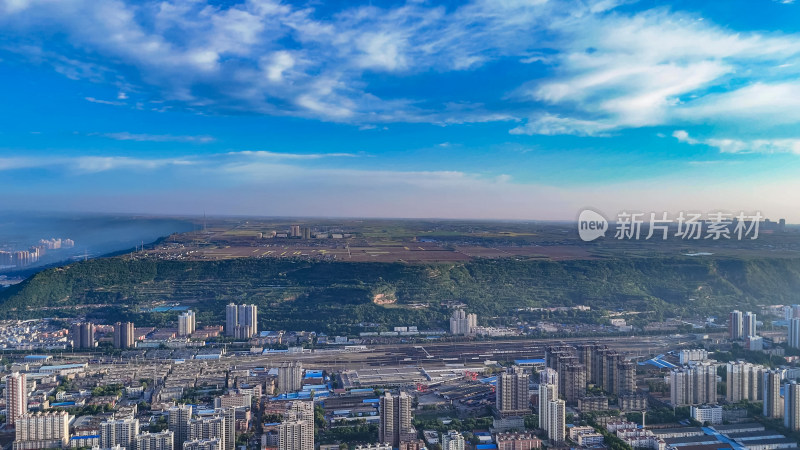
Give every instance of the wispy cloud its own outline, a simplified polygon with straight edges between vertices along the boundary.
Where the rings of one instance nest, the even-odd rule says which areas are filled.
[[[77,171],[87,173],[92,173],[123,169],[142,170],[142,169],[151,170],[169,166],[185,166],[194,164],[194,162],[186,159],[150,159],[116,156],[85,156],[72,159],[64,160],[65,164],[73,168]]]
[[[616,8],[626,0],[470,1],[453,8],[417,1],[379,7],[341,3],[331,15],[302,4],[250,0],[229,4],[199,0],[190,2],[120,1],[111,2],[31,0],[27,2],[0,0],[0,24],[9,40],[22,42],[14,52],[40,64],[48,64],[68,77],[112,84],[118,93],[115,101],[86,96],[88,102],[120,106],[138,95],[163,102],[158,108],[211,112],[284,115],[369,126],[394,122],[453,124],[510,121],[523,122],[510,127],[513,134],[605,136],[617,130],[651,126],[749,120],[742,105],[753,105],[770,114],[757,114],[750,126],[771,127],[773,116],[794,124],[798,119],[796,78],[800,75],[800,35],[742,31],[719,26],[696,13],[687,13],[665,8]],[[545,70],[523,84],[516,78],[497,78],[500,89],[495,99],[476,99],[472,85],[445,90],[440,98],[394,81],[411,76],[428,76],[446,84],[447,74],[474,71],[500,61],[521,65],[520,72],[525,73],[532,63],[545,63]],[[30,35],[67,37],[63,39],[42,39],[38,45],[27,44]]]
[[[35,168],[46,168],[59,170],[74,174],[87,174],[117,170],[138,171],[191,166],[195,170],[202,171],[233,170],[248,171],[250,167],[258,167],[262,169],[268,165],[282,164],[286,162],[293,162],[298,164],[303,162],[328,158],[356,158],[370,155],[355,153],[295,153],[264,151],[251,151],[247,150],[224,153],[200,154],[191,154],[173,158],[145,158],[133,156],[108,155],[71,157],[54,155],[47,155],[36,157],[24,157],[0,158],[0,171],[6,171]],[[283,170],[290,166],[280,165]],[[172,139],[164,141],[175,141]]]
[[[108,105],[119,106],[124,105],[124,102],[114,101],[99,99],[92,97],[85,97],[85,101],[86,100],[90,102],[99,104]]]
[[[723,153],[736,153],[740,154],[751,153],[788,153],[800,155],[800,138],[753,139],[714,138],[700,139],[696,139],[689,136],[688,132],[681,130],[677,130],[672,134],[679,142],[686,143],[690,145],[705,145],[716,148]]]
[[[188,166],[196,163],[190,159],[172,158],[142,158],[123,156],[78,156],[74,157],[54,156],[8,158],[0,158],[0,171],[8,171],[26,169],[51,169],[70,174],[86,174],[118,170],[150,170],[173,166]]]
[[[207,143],[212,142],[215,140],[212,136],[204,135],[193,136],[191,135],[168,135],[146,134],[123,132],[115,132],[113,133],[94,133],[93,135],[101,136],[116,140],[127,141],[152,142],[177,142],[200,143]]]
[[[532,135],[536,134],[545,135],[561,135],[566,134],[570,135],[591,136],[608,136],[607,132],[616,127],[612,124],[604,123],[600,121],[578,119],[569,117],[563,117],[552,114],[545,114],[529,119],[526,123],[510,130],[510,134],[523,134]]]
[[[351,153],[289,153],[266,151],[238,151],[236,152],[230,152],[226,155],[235,156],[240,156],[256,158],[269,159],[307,160],[326,158],[352,158],[362,156],[362,155]]]

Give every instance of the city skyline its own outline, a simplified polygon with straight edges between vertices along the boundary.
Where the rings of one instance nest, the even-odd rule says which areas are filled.
[[[0,188],[13,193],[5,208],[172,214],[220,214],[274,216],[411,217],[573,220],[588,205],[612,215],[618,211],[761,211],[765,216],[799,223],[797,170],[800,137],[795,134],[799,37],[795,18],[798,4],[768,0],[720,5],[675,1],[665,4],[649,2],[453,2],[326,5],[250,1],[221,4],[113,2],[96,9],[91,2],[0,2],[0,21],[5,29],[0,57],[4,93]]]

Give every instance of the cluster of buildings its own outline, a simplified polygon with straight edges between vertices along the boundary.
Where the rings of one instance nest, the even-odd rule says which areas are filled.
[[[222,328],[207,327],[201,330],[197,329],[197,314],[190,309],[181,313],[178,317],[177,330],[160,332],[154,329],[135,329],[133,322],[116,322],[109,331],[107,326],[100,326],[90,322],[77,322],[70,327],[68,336],[61,332],[59,348],[64,348],[68,345],[77,349],[91,349],[96,347],[98,343],[96,336],[101,327],[113,334],[113,348],[127,349],[139,346],[144,347],[150,344],[145,338],[150,335],[156,340],[183,339],[184,344],[191,345],[186,339],[195,338],[206,338],[218,336]],[[226,309],[225,335],[244,340],[258,336],[257,315],[257,307],[253,305],[241,305],[229,304]],[[3,331],[0,327],[0,337]]]
[[[257,313],[257,307],[253,304],[248,305],[246,304],[238,305],[231,303],[226,306],[225,335],[231,337],[238,339],[249,339],[258,334]]]
[[[623,354],[604,345],[596,343],[582,343],[577,345],[553,345],[545,348],[545,362],[547,367],[554,370],[558,375],[558,395],[566,401],[568,406],[576,406],[583,411],[588,411],[609,408],[596,406],[608,406],[608,395],[614,396],[621,400],[629,401],[630,405],[620,405],[620,410],[642,410],[634,399],[639,398],[636,382],[636,364]],[[587,387],[590,383],[608,394],[599,396],[587,396]]]
[[[476,334],[477,322],[477,315],[473,313],[467,313],[462,309],[456,309],[453,313],[450,319],[450,333],[456,335],[472,335]]]
[[[781,368],[771,368],[741,360],[733,361],[723,364],[708,358],[708,352],[701,350],[687,350],[681,353],[682,366],[671,369],[666,379],[670,389],[670,402],[674,407],[691,406],[692,417],[702,423],[721,424],[723,420],[723,409],[718,403],[736,404],[741,402],[762,403],[762,413],[765,418],[782,419],[787,429],[794,431],[800,430],[800,400],[797,395],[798,391],[797,379],[800,375],[800,371]],[[723,399],[718,394],[718,383],[725,381],[725,394]],[[725,379],[719,375],[719,368],[724,368]]]
[[[5,266],[9,267],[13,266],[20,267],[24,267],[36,263],[45,254],[47,250],[55,250],[63,248],[71,248],[75,246],[74,241],[70,239],[53,238],[51,239],[42,239],[36,244],[26,250],[10,251],[0,251],[0,267]]]

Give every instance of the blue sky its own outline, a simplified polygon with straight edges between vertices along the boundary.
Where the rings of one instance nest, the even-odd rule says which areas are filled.
[[[373,2],[183,1],[0,0],[0,188],[5,194],[0,208],[148,213],[529,219],[572,219],[587,205],[613,214],[618,211],[754,211],[800,223],[800,29],[800,2],[765,0],[697,1],[551,0],[509,0]]]

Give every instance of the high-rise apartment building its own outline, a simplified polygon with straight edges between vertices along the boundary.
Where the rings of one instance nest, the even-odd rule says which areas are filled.
[[[612,351],[603,353],[603,365],[602,369],[603,373],[602,375],[603,379],[602,387],[604,391],[616,394],[619,384],[619,364],[623,362],[623,355],[616,351]]]
[[[11,426],[15,425],[17,419],[27,413],[27,403],[28,397],[26,379],[25,373],[13,372],[5,378],[6,385],[5,396],[7,413],[6,418],[6,423]]]
[[[558,399],[548,402],[547,411],[547,418],[548,422],[547,429],[547,438],[554,442],[561,442],[565,441],[565,401]]]
[[[302,376],[303,374],[302,363],[298,361],[283,362],[278,368],[278,394],[294,392],[300,390],[302,387]]]
[[[459,309],[454,311],[450,319],[450,333],[456,335],[471,335],[475,333],[475,329],[477,326],[477,316],[473,313],[467,314],[463,309]]]
[[[226,312],[225,335],[233,338],[235,331],[235,329],[238,323],[238,305],[231,303],[226,306]]]
[[[70,337],[72,341],[73,348],[95,348],[95,325],[92,323],[79,323],[73,325],[70,329]]]
[[[546,367],[546,368],[539,372],[539,384],[547,384],[558,385],[559,380],[558,379],[558,372],[550,367]]]
[[[743,316],[743,320],[742,337],[744,339],[757,336],[757,314],[750,312],[746,312]]]
[[[412,399],[405,392],[401,392],[396,397],[387,391],[380,400],[380,413],[379,442],[391,444],[395,447],[399,446],[400,442],[416,439],[416,432],[412,425],[411,417]]]
[[[244,304],[238,306],[238,312],[237,325],[240,329],[239,335],[243,338],[249,338],[257,334],[257,306],[253,304],[248,305]]]
[[[196,328],[196,315],[191,309],[179,315],[178,320],[178,335],[184,337],[191,336],[195,332]]]
[[[134,333],[134,324],[131,322],[117,322],[114,327],[114,348],[130,348],[135,346]]]
[[[294,420],[292,421],[282,421],[278,427],[279,439],[278,450],[314,450],[314,442],[313,421],[309,422],[304,420]]]
[[[586,393],[586,369],[584,365],[579,363],[575,363],[565,366],[564,373],[565,376],[563,381],[564,387],[564,397],[567,404],[572,405],[577,405],[578,399],[584,397]]]
[[[576,346],[578,359],[580,363],[586,367],[586,375],[587,383],[594,383],[593,364],[594,356],[600,344],[595,343],[583,343]]]
[[[462,434],[455,430],[451,430],[446,433],[442,433],[442,450],[464,450],[466,443],[464,438]]]
[[[100,423],[100,447],[106,449],[111,448],[118,445],[127,449],[134,448],[135,439],[139,432],[139,423],[138,419],[132,418],[126,418],[122,419],[110,419]]]
[[[283,420],[278,427],[278,450],[313,450],[315,445],[314,440],[314,409],[313,402],[305,401],[293,401],[286,404],[286,409],[283,415]]]
[[[190,420],[188,426],[188,436],[187,440],[204,440],[219,439],[222,443],[223,450],[233,450],[235,446],[235,438],[236,408],[215,408],[217,409],[195,412],[195,417]]]
[[[190,430],[190,426],[193,410],[193,406],[184,404],[172,407],[168,409],[168,430],[174,432],[174,445],[176,449],[181,449],[185,441],[189,440]]]
[[[789,325],[788,330],[787,343],[790,347],[800,349],[800,318],[794,317],[789,320]]]
[[[525,373],[520,367],[514,367],[497,376],[496,397],[496,407],[501,417],[523,416],[530,413],[529,375]]]
[[[182,446],[182,450],[223,450],[223,440],[216,438],[212,439],[204,439],[192,440],[184,442]]]
[[[632,393],[636,391],[636,364],[633,362],[628,360],[624,360],[617,363],[615,377],[615,388],[613,394],[620,395]]]
[[[133,450],[174,450],[174,432],[167,430],[155,433],[144,432],[135,437],[135,446]]]
[[[712,363],[699,363],[690,367],[686,367],[674,369],[669,375],[671,403],[675,406],[681,406],[707,404],[716,404],[717,378],[716,369],[716,365]]]
[[[16,419],[15,428],[15,436],[14,449],[47,448],[64,448],[68,445],[69,439],[69,429],[70,415],[65,411],[49,412],[26,413]]]
[[[763,416],[770,418],[779,418],[783,417],[784,409],[783,399],[780,395],[780,390],[783,373],[778,369],[768,370],[763,372]]]
[[[237,305],[232,303],[226,306],[226,318],[225,335],[240,339],[248,339],[258,333],[257,318],[257,308],[255,304],[246,305],[248,304]]]
[[[743,361],[737,361],[735,362],[729,362],[726,367],[727,378],[726,383],[726,400],[730,403],[735,403],[742,400],[759,401],[762,399],[763,389],[763,375],[764,367]]]
[[[286,411],[283,417],[291,417],[297,420],[303,420],[313,422],[314,418],[314,404],[310,401],[291,401],[286,403]]]
[[[539,384],[539,400],[538,404],[539,406],[538,410],[539,414],[539,427],[547,432],[549,424],[548,419],[548,408],[549,402],[558,399],[558,389],[556,384]]]
[[[737,340],[741,339],[743,335],[744,325],[744,318],[742,312],[738,310],[735,310],[730,313],[729,318],[729,338],[732,340]]]
[[[788,429],[794,431],[800,430],[800,384],[793,380],[788,383],[784,386],[784,426]]]

